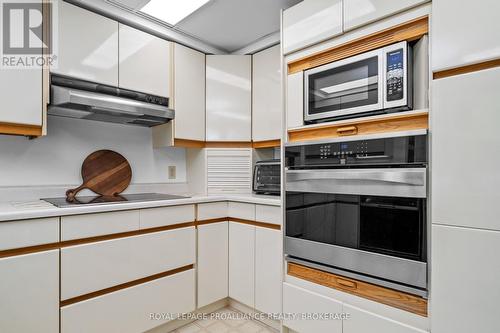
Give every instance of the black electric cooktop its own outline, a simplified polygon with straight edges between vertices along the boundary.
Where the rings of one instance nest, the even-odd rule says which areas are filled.
[[[136,202],[145,202],[180,199],[187,198],[187,197],[174,195],[154,193],[140,193],[138,194],[126,194],[114,196],[77,196],[74,201],[70,202],[65,197],[57,198],[47,198],[41,199],[61,208],[68,207],[72,207],[82,205],[99,205],[114,204]]]

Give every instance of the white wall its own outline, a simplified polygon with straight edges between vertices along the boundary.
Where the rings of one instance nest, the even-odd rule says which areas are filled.
[[[151,129],[146,128],[83,120],[48,116],[48,135],[42,138],[31,140],[21,137],[8,136],[0,135],[0,186],[72,185],[81,183],[81,165],[86,156],[96,150],[105,149],[110,149],[118,152],[126,157],[131,165],[133,173],[132,184],[186,182],[186,168],[185,149],[177,148],[171,148],[153,149]],[[175,165],[177,176],[175,180],[168,180],[168,169],[169,165]]]

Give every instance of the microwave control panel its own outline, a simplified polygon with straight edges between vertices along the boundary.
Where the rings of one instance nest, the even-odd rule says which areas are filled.
[[[404,79],[404,54],[403,49],[399,49],[387,53],[386,83],[386,87],[387,101],[393,101],[403,99]]]

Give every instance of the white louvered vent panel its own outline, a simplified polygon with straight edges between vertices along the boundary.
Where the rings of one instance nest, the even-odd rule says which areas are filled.
[[[252,153],[251,149],[239,148],[237,149],[207,149],[207,185],[209,194],[230,193],[250,193],[252,184]]]

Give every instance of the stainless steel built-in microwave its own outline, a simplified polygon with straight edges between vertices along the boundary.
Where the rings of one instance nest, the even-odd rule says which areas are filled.
[[[305,101],[304,110],[305,123],[319,122],[331,119],[345,118],[376,114],[384,112],[391,111],[407,110],[412,108],[412,66],[411,62],[412,52],[408,42],[404,41],[395,44],[311,69],[304,72],[304,97]]]

